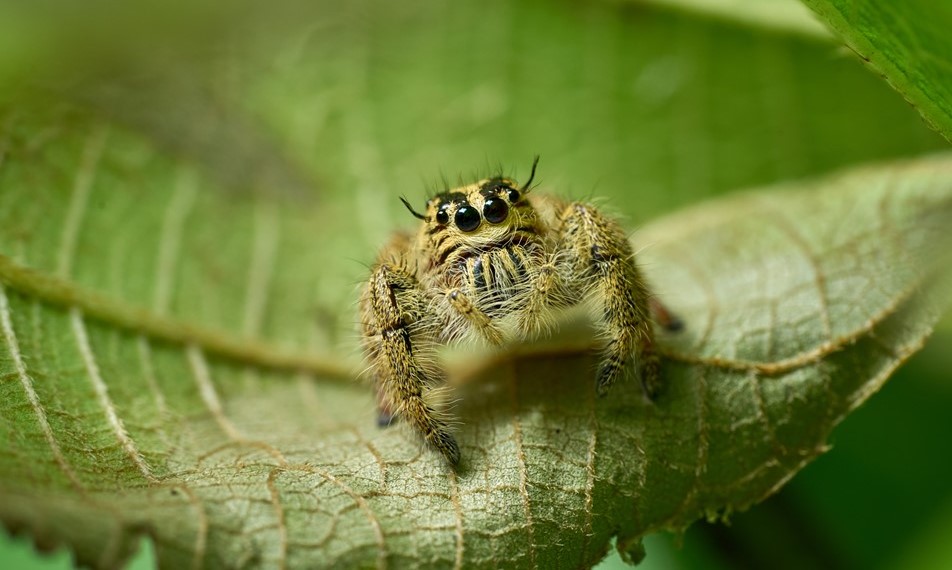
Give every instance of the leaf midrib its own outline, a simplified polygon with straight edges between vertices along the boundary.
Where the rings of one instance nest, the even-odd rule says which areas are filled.
[[[20,265],[10,258],[0,254],[0,282],[17,291],[63,309],[77,309],[85,316],[168,343],[199,348],[205,353],[260,368],[310,373],[327,381],[351,381],[359,375],[357,367],[343,364],[329,356],[286,349],[258,338],[242,337],[217,329],[162,315],[135,305],[123,302],[81,287],[72,282]],[[658,352],[668,360],[735,371],[753,371],[770,376],[780,375],[818,361],[868,333],[880,323],[896,312],[920,289],[927,278],[923,276],[898,293],[893,300],[878,313],[848,334],[828,340],[810,349],[776,361],[751,360],[710,356],[697,356],[662,343]],[[462,382],[490,366],[516,357],[535,357],[553,354],[566,355],[588,353],[596,346],[591,340],[570,342],[532,344],[482,359],[477,366],[461,367],[454,374]]]
[[[243,338],[218,329],[164,316],[144,308],[114,299],[100,293],[83,288],[74,283],[21,265],[9,257],[0,254],[0,282],[21,293],[62,309],[77,309],[85,316],[168,343],[200,347],[204,352],[238,362],[269,369],[307,372],[329,380],[349,380],[355,377],[356,370],[327,356],[288,350],[258,338]]]

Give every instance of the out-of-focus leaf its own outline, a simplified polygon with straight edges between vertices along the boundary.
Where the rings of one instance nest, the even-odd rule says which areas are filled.
[[[952,36],[947,31],[952,28],[952,3],[927,0],[896,2],[887,0],[803,0],[837,32],[854,51],[877,71],[919,111],[927,123],[948,139],[952,140],[952,43]]]
[[[642,5],[522,1],[440,7],[427,2],[380,5],[352,3],[328,24],[315,23],[312,33],[287,39],[263,67],[234,78],[234,88],[248,94],[248,108],[286,140],[291,157],[329,187],[347,189],[355,213],[355,234],[367,237],[369,249],[379,246],[394,225],[411,221],[393,196],[404,194],[419,204],[427,190],[441,187],[440,171],[452,184],[498,168],[524,174],[533,154],[542,154],[540,177],[559,192],[607,197],[639,224],[655,214],[730,190],[821,173],[846,165],[946,148],[948,144],[922,124],[896,93],[829,42],[734,25],[680,11],[665,11]]]
[[[832,36],[825,26],[798,0],[641,0],[641,4],[651,4],[671,8],[692,14],[708,16],[730,22],[748,25],[762,30],[783,33],[800,34],[815,40],[831,40]]]
[[[952,563],[952,549],[946,539],[952,531],[952,505],[947,501],[942,507],[941,512],[930,521],[927,527],[902,555],[895,562],[905,568],[917,570],[927,570],[946,567]]]

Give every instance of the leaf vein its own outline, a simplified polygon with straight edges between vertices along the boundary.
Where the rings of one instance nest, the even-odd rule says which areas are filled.
[[[179,173],[173,194],[164,214],[160,231],[159,251],[156,262],[156,283],[153,299],[153,309],[158,314],[166,314],[170,309],[175,273],[175,269],[180,252],[182,236],[186,220],[193,205],[196,193],[196,183],[190,174],[183,170]]]
[[[272,469],[269,473],[267,480],[267,486],[274,511],[279,535],[279,551],[277,567],[282,570],[287,567],[288,541],[288,531],[279,491],[275,483],[276,477],[284,470],[278,469]]]
[[[56,273],[62,277],[70,276],[79,232],[86,209],[95,171],[104,147],[107,131],[104,127],[95,131],[87,138],[75,179],[66,217],[62,225],[63,231],[58,252]]]
[[[259,334],[267,305],[269,285],[275,270],[275,261],[280,238],[280,228],[276,212],[266,205],[259,203],[255,215],[254,233],[244,308],[242,331],[246,337],[253,338]]]
[[[777,439],[775,426],[767,413],[762,391],[761,377],[755,371],[748,374],[751,384],[751,389],[756,408],[756,413],[764,428],[771,443],[772,449],[778,458],[786,456],[787,452],[786,448]]]
[[[153,483],[158,482],[136,445],[126,430],[113,402],[108,394],[108,388],[102,376],[88,338],[81,311],[77,308],[72,308],[70,312],[70,319],[73,333],[76,339],[78,348],[85,364],[87,374],[93,387],[100,405],[103,409],[110,427],[125,452],[146,480]]]
[[[519,493],[523,500],[524,515],[526,520],[528,539],[528,546],[532,568],[537,566],[537,557],[534,533],[534,524],[528,490],[528,473],[522,434],[521,423],[519,417],[519,406],[518,389],[515,375],[512,367],[509,367],[509,381],[513,410],[512,417],[513,437],[517,452],[517,460],[519,464]]]
[[[275,369],[310,371],[329,381],[348,381],[355,376],[353,367],[340,363],[339,359],[314,355],[304,351],[287,351],[259,339],[242,339],[218,330],[163,316],[137,306],[125,303],[77,286],[73,283],[20,265],[8,257],[0,254],[0,282],[15,290],[49,304],[69,309],[78,307],[86,317],[105,322],[114,326],[177,344],[199,346],[205,351],[239,362]]]
[[[766,206],[767,210],[773,214],[776,227],[784,233],[803,254],[813,269],[813,274],[823,331],[828,340],[832,340],[833,336],[826,290],[826,276],[818,259],[811,249],[805,238],[795,225],[784,212],[772,206]]]
[[[598,423],[595,411],[595,390],[588,390],[589,425],[590,433],[585,465],[586,479],[584,494],[585,528],[583,538],[583,545],[581,551],[583,558],[587,555],[593,533],[594,517],[593,506],[593,492],[596,475],[595,468]]]
[[[463,516],[459,493],[460,494],[458,478],[455,471],[451,471],[449,476],[451,488],[451,500],[453,504],[455,519],[454,531],[456,542],[455,549],[454,570],[459,570],[463,567],[464,551]]]
[[[196,531],[194,551],[192,559],[192,569],[197,570],[203,567],[206,554],[208,538],[209,524],[208,516],[204,504],[190,488],[184,485],[173,487],[182,491],[186,496],[194,507],[198,522],[198,526]]]
[[[159,436],[169,449],[173,449],[174,445],[164,427],[169,423],[171,416],[170,411],[167,405],[164,394],[158,384],[155,372],[150,346],[148,340],[145,336],[139,335],[136,340],[138,353],[144,378],[155,400],[155,404],[160,419]]]
[[[49,446],[55,462],[75,490],[81,495],[86,495],[86,490],[64,455],[50,425],[44,408],[33,386],[33,381],[28,372],[12,325],[9,302],[2,284],[0,284],[0,322],[9,352],[13,360],[15,369],[35,415],[41,431]]]
[[[199,389],[200,395],[207,408],[211,413],[214,419],[224,433],[232,440],[243,441],[244,437],[225,414],[211,378],[207,363],[201,350],[197,345],[192,344],[187,347],[186,352],[192,375]]]
[[[306,471],[316,473],[339,488],[353,500],[355,504],[365,515],[370,523],[376,541],[378,546],[377,565],[378,570],[383,570],[387,568],[388,549],[386,545],[384,533],[379,520],[368,504],[364,497],[357,493],[347,485],[328,472],[322,470],[311,468]]]

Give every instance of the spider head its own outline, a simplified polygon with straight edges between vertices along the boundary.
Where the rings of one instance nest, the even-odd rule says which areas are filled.
[[[520,225],[520,221],[532,212],[532,205],[525,199],[534,176],[538,157],[535,158],[529,180],[521,186],[511,179],[500,177],[491,178],[436,195],[427,202],[425,214],[416,213],[404,199],[403,202],[414,216],[425,222],[427,232],[431,234],[444,230],[458,236],[461,241],[468,241],[478,246],[480,242],[498,239]]]

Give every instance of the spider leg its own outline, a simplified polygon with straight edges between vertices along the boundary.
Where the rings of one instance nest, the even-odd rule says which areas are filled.
[[[649,291],[634,261],[634,255],[625,233],[615,221],[603,215],[590,205],[577,202],[568,205],[560,215],[560,235],[561,247],[570,249],[574,282],[583,283],[596,300],[600,308],[599,326],[607,341],[602,353],[597,378],[597,392],[603,396],[630,367],[633,354],[636,361],[636,370],[645,393],[650,398],[654,398],[660,389],[660,362],[655,350],[649,310]]]
[[[377,406],[378,415],[377,416],[377,426],[381,428],[386,428],[393,424],[398,418],[398,417],[391,405],[383,395],[384,393],[378,382],[378,386],[376,386]]]
[[[395,413],[401,417],[430,445],[436,449],[453,465],[459,464],[460,451],[447,423],[438,410],[427,398],[429,385],[426,370],[413,343],[424,335],[414,334],[424,313],[425,296],[416,279],[399,264],[385,262],[375,267],[362,295],[360,305],[366,351],[373,367],[380,398],[382,402],[381,415]]]
[[[671,311],[655,297],[651,297],[649,303],[649,307],[653,320],[666,331],[671,332],[678,332],[684,329],[684,323],[678,316]]]
[[[492,345],[499,346],[503,343],[503,337],[501,332],[486,313],[479,308],[461,289],[455,287],[446,290],[444,294],[449,305],[484,339]]]
[[[546,320],[547,310],[551,307],[562,306],[566,304],[561,277],[554,261],[550,260],[533,271],[530,278],[530,284],[527,294],[525,308],[519,314],[519,330],[528,337],[534,337],[546,331],[549,324]]]

